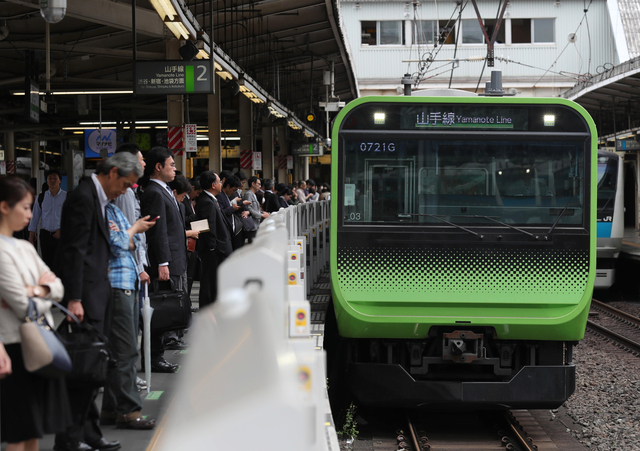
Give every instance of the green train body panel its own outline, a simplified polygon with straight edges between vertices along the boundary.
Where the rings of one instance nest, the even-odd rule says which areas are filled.
[[[571,101],[554,98],[416,97],[376,97],[360,98],[348,104],[336,118],[333,133],[332,183],[335,198],[331,205],[330,266],[334,307],[341,336],[353,338],[385,338],[418,339],[427,337],[431,326],[458,326],[462,329],[484,326],[494,327],[498,339],[571,341],[583,338],[595,277],[596,237],[596,181],[597,134],[593,120],[583,108]],[[440,104],[563,105],[576,111],[587,124],[591,135],[589,236],[585,237],[588,247],[573,249],[548,246],[536,247],[534,243],[521,248],[504,246],[486,247],[457,245],[449,248],[445,243],[407,245],[396,248],[392,245],[380,246],[373,242],[368,245],[345,244],[340,249],[338,233],[341,218],[338,197],[343,194],[337,178],[342,157],[339,152],[341,122],[355,107],[371,102],[436,103]],[[396,242],[403,233],[399,229]]]

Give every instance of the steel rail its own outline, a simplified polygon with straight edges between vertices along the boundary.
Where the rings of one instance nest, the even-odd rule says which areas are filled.
[[[591,305],[594,309],[599,310],[618,316],[631,323],[635,325],[640,327],[640,318],[634,316],[610,306],[595,299],[592,298]]]
[[[413,449],[417,451],[421,451],[422,450],[422,446],[420,445],[415,427],[409,415],[407,413],[407,422],[409,427],[409,431],[411,435],[412,445],[413,445]]]
[[[527,435],[517,421],[514,415],[510,412],[504,412],[503,415],[511,430],[511,431],[519,441],[518,445],[523,447],[527,451],[537,451],[538,447],[532,443],[531,439],[527,437]]]
[[[631,350],[632,352],[640,354],[640,344],[614,332],[589,320],[587,322],[587,328],[592,330],[592,331],[605,337]]]

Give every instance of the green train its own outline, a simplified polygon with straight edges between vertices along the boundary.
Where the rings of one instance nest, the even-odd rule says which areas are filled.
[[[592,117],[576,103],[558,98],[535,98],[415,95],[402,97],[364,97],[351,102],[337,115],[332,132],[332,183],[335,195],[331,206],[330,263],[334,319],[328,318],[326,337],[330,380],[338,371],[361,404],[394,407],[555,408],[562,404],[575,390],[575,368],[572,362],[572,348],[583,338],[595,279],[596,235],[597,135]]]

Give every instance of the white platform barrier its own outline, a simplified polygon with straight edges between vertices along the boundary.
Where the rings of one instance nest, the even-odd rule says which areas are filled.
[[[285,449],[325,451],[332,448],[325,426],[327,407],[324,351],[318,350],[310,336],[310,306],[306,299],[304,286],[289,285],[291,272],[304,271],[303,254],[292,236],[297,236],[297,215],[293,211],[286,214],[277,214],[262,224],[253,243],[234,252],[219,268],[219,296],[215,304],[201,310],[191,329],[191,345],[180,377],[178,393],[167,415],[166,425],[158,444],[161,450],[281,450]]]

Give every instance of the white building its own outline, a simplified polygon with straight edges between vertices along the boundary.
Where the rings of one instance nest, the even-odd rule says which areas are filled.
[[[507,92],[517,92],[522,96],[557,96],[571,88],[579,81],[601,73],[637,55],[640,45],[633,34],[626,36],[623,22],[629,20],[627,0],[514,0],[507,3],[494,46],[494,68],[486,66],[487,46],[472,0],[436,0],[416,1],[370,0],[340,0],[342,26],[350,47],[361,95],[396,95],[402,91],[401,78],[408,72],[414,80],[419,80],[418,89],[447,87],[483,92],[492,70],[502,70],[503,85]],[[502,1],[476,0],[479,12],[491,38],[504,5]]]

